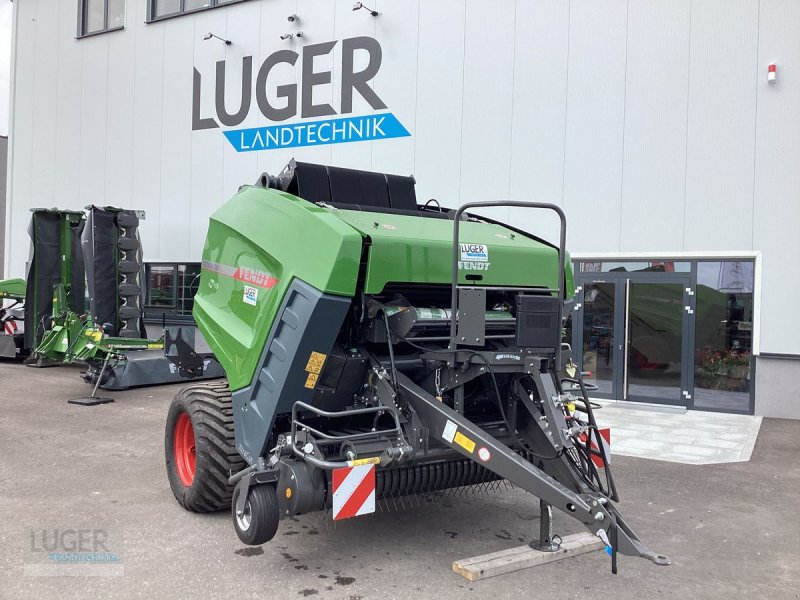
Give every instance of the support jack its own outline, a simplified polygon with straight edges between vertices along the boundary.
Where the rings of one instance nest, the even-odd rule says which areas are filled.
[[[98,397],[96,394],[103,377],[111,355],[108,353],[98,376],[91,395],[68,400],[68,403],[85,406],[91,406],[109,403],[113,403],[115,399],[108,397]]]
[[[561,547],[562,539],[557,535],[553,535],[552,528],[552,509],[550,504],[540,499],[540,531],[538,540],[530,542],[529,545],[532,549],[544,552],[557,552]]]

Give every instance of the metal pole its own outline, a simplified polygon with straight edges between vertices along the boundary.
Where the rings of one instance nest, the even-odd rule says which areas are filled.
[[[91,397],[95,397],[97,390],[99,386],[104,372],[108,362],[110,358],[111,353],[107,353],[106,357],[100,372],[98,375]]]

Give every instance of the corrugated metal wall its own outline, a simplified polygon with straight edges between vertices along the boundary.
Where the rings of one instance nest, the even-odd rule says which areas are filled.
[[[142,233],[148,259],[198,259],[209,213],[242,184],[252,182],[262,170],[276,172],[290,158],[417,175],[419,198],[436,197],[444,204],[491,198],[549,200],[563,205],[570,219],[570,248],[575,252],[763,251],[762,351],[800,353],[800,311],[790,304],[800,288],[792,274],[800,242],[795,230],[800,218],[800,4],[791,0],[506,0],[492,2],[452,0],[375,0],[380,17],[352,11],[352,0],[256,0],[146,25],[145,0],[127,1],[126,30],[75,41],[76,1],[27,0],[16,3],[17,25],[8,273],[21,275],[28,250],[25,231],[29,206],[81,207],[92,202],[147,210]],[[376,37],[383,47],[383,65],[372,86],[413,136],[396,140],[237,154],[218,130],[191,131],[192,66],[203,74],[203,106],[213,106],[214,62],[227,58],[228,106],[238,106],[241,56],[253,55],[256,66],[274,50],[301,45],[278,38],[294,28],[285,17],[298,12],[306,44],[364,35]],[[316,69],[333,68],[333,85],[315,88],[315,101],[339,102],[341,42],[330,55],[316,59]],[[552,224],[521,211],[497,212],[540,233],[552,233]],[[778,62],[778,84],[766,84],[767,63]],[[267,124],[254,106],[242,127]],[[201,39],[208,30],[229,38],[233,46]],[[299,63],[294,75],[284,64],[282,77],[299,81]],[[354,114],[370,110],[356,94]]]

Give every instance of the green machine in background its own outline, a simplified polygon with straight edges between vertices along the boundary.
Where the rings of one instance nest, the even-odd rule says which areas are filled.
[[[83,255],[81,247],[81,237],[85,224],[85,213],[78,211],[37,208],[33,210],[29,229],[32,245],[31,259],[28,263],[25,310],[25,328],[23,349],[25,353],[33,351],[45,335],[45,323],[52,313],[53,293],[55,286],[60,284],[66,286],[65,305],[78,314],[85,312],[85,273]]]
[[[86,375],[92,382],[101,377],[99,371],[95,376],[94,371],[98,368],[102,369],[108,366],[110,359],[114,361],[113,365],[127,361],[126,351],[152,349],[163,350],[164,346],[163,338],[157,339],[114,337],[110,335],[111,329],[107,326],[97,326],[89,313],[79,315],[69,309],[67,301],[68,291],[65,285],[56,284],[52,300],[52,315],[44,336],[35,350],[37,358],[54,363],[64,363],[83,362],[89,365],[90,371]]]
[[[209,357],[184,369],[177,368],[165,355],[164,335],[156,339],[148,338],[143,321],[144,274],[141,242],[138,230],[142,213],[134,210],[90,205],[84,212],[34,209],[30,229],[32,254],[25,293],[27,304],[24,348],[31,353],[28,363],[32,366],[42,367],[74,363],[87,365],[82,374],[87,383],[95,384],[95,390],[83,404],[97,404],[95,394],[98,387],[115,390],[180,381],[185,377],[208,379],[223,376],[222,371],[215,359]],[[194,347],[194,331],[178,331],[172,335],[172,346]]]
[[[19,351],[23,344],[23,334],[17,325],[24,320],[24,307],[26,284],[25,279],[17,278],[13,279],[0,280],[0,358],[14,358],[18,356]]]
[[[112,385],[123,377],[129,358],[128,352],[132,351],[153,350],[163,357],[164,339],[155,339],[111,337],[111,327],[108,323],[101,327],[96,326],[90,313],[79,315],[69,309],[67,302],[68,290],[63,284],[57,284],[54,289],[52,301],[52,314],[43,337],[33,353],[39,366],[75,363],[87,365],[87,370],[81,373],[85,381],[95,384],[91,395],[68,401],[75,404],[91,405],[113,402],[112,398],[101,398],[96,395],[98,387],[103,383]],[[120,387],[131,387],[124,381]]]

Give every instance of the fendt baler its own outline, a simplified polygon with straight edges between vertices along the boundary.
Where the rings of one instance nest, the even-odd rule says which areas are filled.
[[[292,162],[276,177],[264,174],[255,185],[245,186],[211,217],[194,308],[195,321],[226,374],[227,382],[191,385],[178,393],[169,409],[164,446],[169,480],[178,502],[191,511],[208,512],[231,507],[235,531],[245,544],[264,544],[276,534],[280,517],[327,509],[336,519],[374,511],[376,500],[403,504],[404,497],[433,497],[454,489],[496,488],[509,483],[538,497],[543,510],[539,548],[554,549],[549,531],[551,506],[578,520],[607,543],[615,561],[617,551],[668,565],[668,559],[647,549],[613,505],[617,495],[584,383],[561,333],[574,285],[565,243],[565,216],[556,205],[521,202],[479,202],[447,210],[434,201],[417,205],[413,178]],[[481,206],[511,206],[551,211],[560,218],[560,244],[553,245],[516,228],[466,211]],[[198,358],[191,350],[175,359],[181,369]]]

